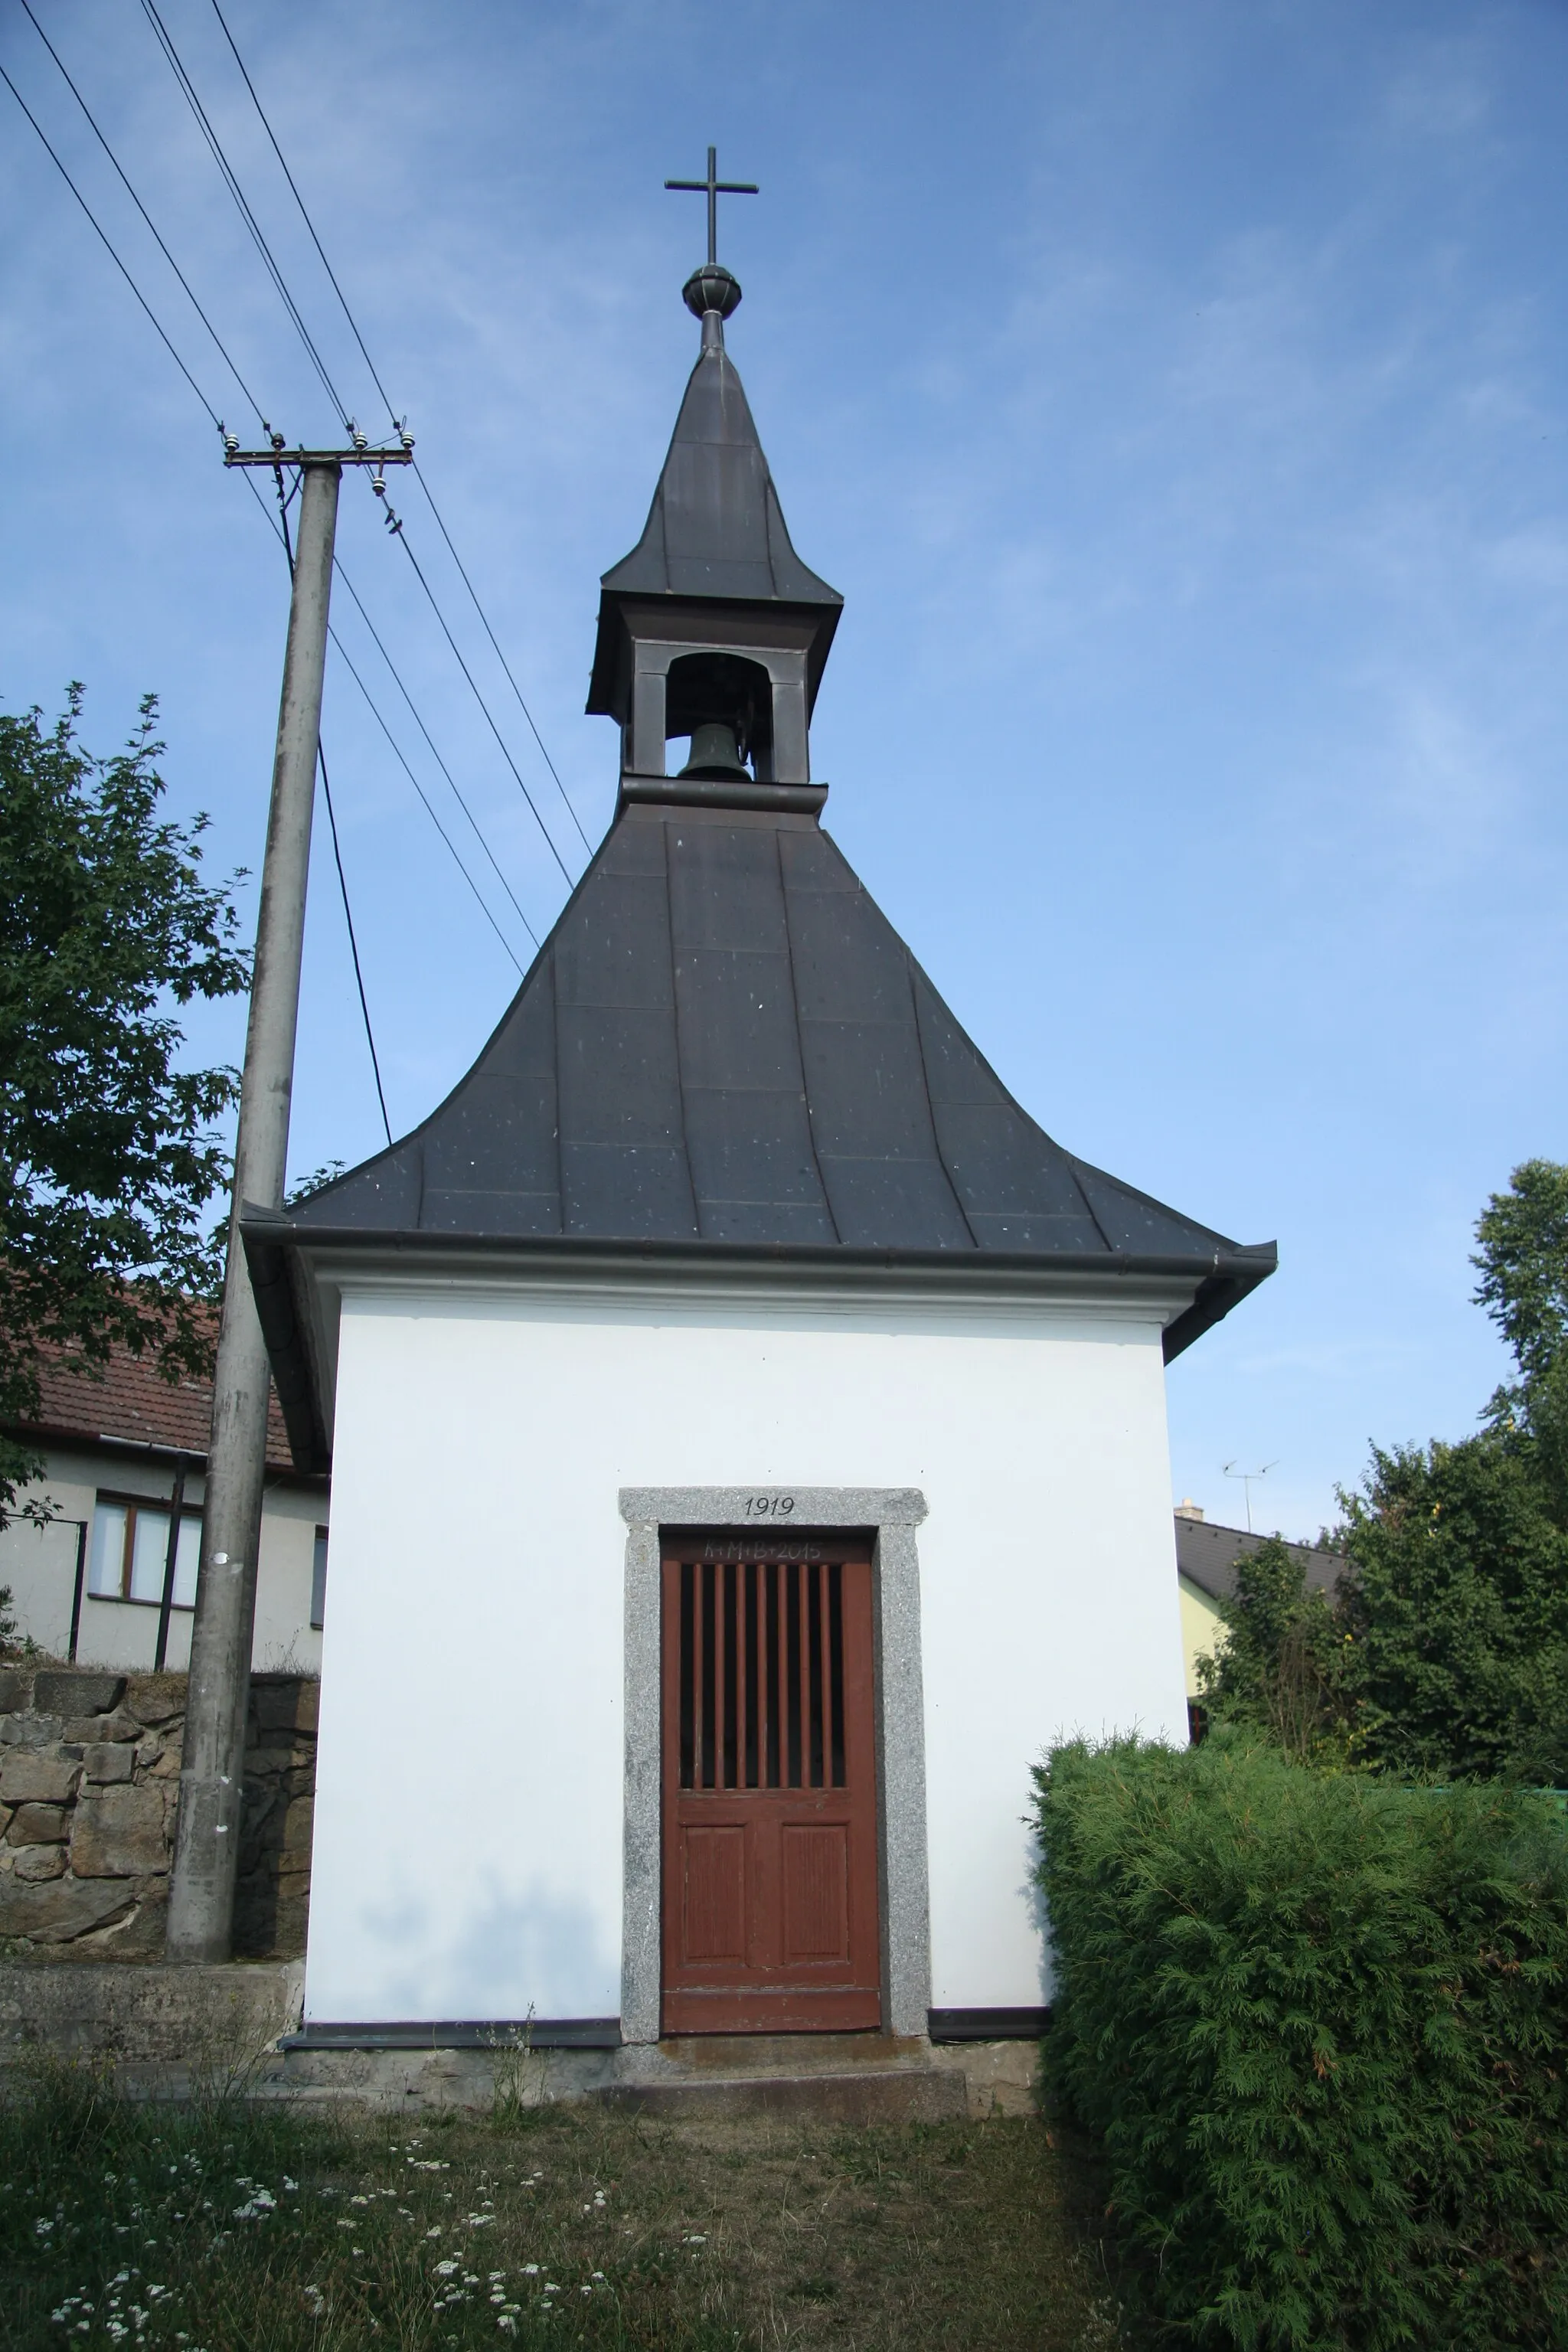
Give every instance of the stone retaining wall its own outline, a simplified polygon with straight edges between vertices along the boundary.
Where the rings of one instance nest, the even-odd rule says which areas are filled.
[[[187,1676],[26,1664],[0,1668],[0,1949],[15,1958],[160,1959],[181,1760]],[[303,1953],[308,1904],[319,1683],[299,1675],[256,1675],[251,1681],[235,1945],[237,1958],[295,1958]]]

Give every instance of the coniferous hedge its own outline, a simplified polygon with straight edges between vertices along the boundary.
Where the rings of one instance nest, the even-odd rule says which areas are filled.
[[[1134,2288],[1182,2341],[1289,2352],[1462,2346],[1469,2352],[1568,2343],[1568,1835],[1554,1800],[1494,1785],[1434,1790],[1306,1769],[1223,1733],[1190,1751],[1128,1742],[1058,1748],[1037,1774],[1042,1868],[1058,1969],[1047,2070],[1073,2111],[1102,2141],[1112,2183],[1113,2218],[1146,2259],[1132,2263]]]

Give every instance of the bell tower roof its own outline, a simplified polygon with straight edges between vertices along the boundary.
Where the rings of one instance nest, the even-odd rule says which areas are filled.
[[[844,600],[804,562],[795,549],[739,373],[724,346],[724,322],[739,306],[742,291],[731,271],[711,260],[688,279],[682,297],[701,324],[701,346],[687,386],[642,535],[635,548],[603,576],[598,633],[587,709],[621,717],[623,695],[619,686],[629,604],[650,599],[668,605],[788,608],[811,617],[811,689],[814,695]],[[707,633],[717,642],[726,635],[722,617],[709,609]]]
[[[723,345],[721,314],[716,305],[706,313],[704,343],[689,378],[643,533],[636,548],[602,577],[607,594],[720,598],[841,607],[842,596],[805,564],[794,548],[738,370]],[[741,290],[727,272],[703,270],[689,285],[688,295],[722,294],[715,280],[722,278],[738,303]]]

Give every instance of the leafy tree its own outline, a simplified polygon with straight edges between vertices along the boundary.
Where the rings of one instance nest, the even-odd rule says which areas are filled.
[[[1326,1592],[1309,1585],[1304,1564],[1276,1534],[1237,1562],[1237,1591],[1220,1609],[1228,1634],[1216,1654],[1198,1660],[1201,1702],[1211,1719],[1254,1727],[1293,1760],[1324,1762],[1344,1756],[1345,1741],[1339,1686],[1343,1646]]]
[[[168,1006],[237,994],[248,984],[230,886],[209,887],[200,876],[202,814],[184,827],[161,817],[154,698],[142,701],[139,727],[123,751],[108,761],[91,758],[76,739],[82,689],[71,687],[65,713],[47,730],[37,709],[20,718],[0,714],[0,1433],[37,1416],[40,1369],[61,1357],[90,1373],[120,1345],[153,1356],[170,1381],[210,1363],[211,1306],[221,1274],[222,1237],[205,1231],[202,1212],[227,1181],[230,1162],[214,1124],[234,1101],[238,1081],[230,1068],[177,1068],[183,1034]],[[0,1434],[0,1524],[39,1459],[13,1435]]]
[[[1551,1510],[1531,1451],[1490,1430],[1458,1444],[1374,1452],[1364,1492],[1340,1496],[1348,1516],[1336,1538],[1353,1562],[1339,1600],[1339,1618],[1347,1643],[1342,1673],[1359,1747],[1370,1763],[1429,1779],[1495,1774],[1568,1786],[1568,1537]]]
[[[1492,1196],[1476,1228],[1479,1249],[1472,1262],[1481,1276],[1476,1295],[1500,1328],[1515,1358],[1519,1379],[1496,1391],[1485,1416],[1496,1433],[1520,1441],[1530,1453],[1548,1505],[1561,1524],[1568,1527],[1568,1167],[1537,1158],[1514,1170],[1508,1192]]]

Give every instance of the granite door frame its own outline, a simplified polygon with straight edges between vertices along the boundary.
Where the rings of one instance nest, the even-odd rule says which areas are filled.
[[[789,1526],[872,1529],[879,1867],[884,2032],[900,2037],[923,2037],[928,2030],[931,1975],[918,1530],[928,1511],[918,1489],[770,1487],[623,1487],[617,1501],[626,1528],[625,1589],[625,1785],[622,2037],[626,2042],[649,2043],[659,2040],[661,1997],[661,1528],[671,1526],[783,1529]]]

